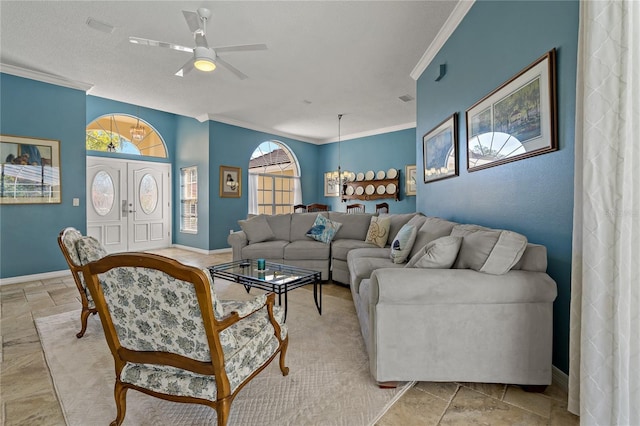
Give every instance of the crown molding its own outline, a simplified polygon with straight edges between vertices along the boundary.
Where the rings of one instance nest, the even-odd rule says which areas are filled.
[[[452,34],[474,4],[475,0],[460,0],[449,17],[432,42],[427,49],[418,63],[414,68],[410,74],[410,75],[415,81],[419,78],[430,63]]]
[[[231,119],[213,114],[203,114],[195,117],[199,122],[214,121],[236,126],[256,131],[284,137],[314,144],[320,144],[319,140],[289,133],[275,130],[270,128],[258,126],[254,124],[245,122],[239,120]]]
[[[0,72],[38,81],[55,85],[83,91],[86,92],[92,88],[93,84],[69,80],[52,74],[28,69],[4,63],[0,63]]]
[[[417,127],[416,122],[406,123],[372,130],[363,132],[346,135],[341,135],[340,140],[341,141],[349,140],[359,138],[378,135],[392,132],[404,130]],[[324,144],[338,142],[338,137],[320,141],[319,144]]]

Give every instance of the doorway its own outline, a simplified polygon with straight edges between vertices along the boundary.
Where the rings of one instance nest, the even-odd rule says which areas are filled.
[[[171,242],[171,211],[170,207],[171,193],[171,165],[166,163],[147,162],[87,156],[87,235],[97,238],[109,253],[128,251],[138,251],[170,247]]]

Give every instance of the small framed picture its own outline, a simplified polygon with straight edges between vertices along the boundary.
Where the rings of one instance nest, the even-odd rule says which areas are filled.
[[[241,172],[241,168],[229,166],[220,166],[220,186],[219,195],[223,198],[237,198],[241,197],[241,187],[242,181]]]
[[[424,182],[427,183],[456,176],[458,176],[458,144],[457,113],[454,113],[437,126],[423,136],[423,150]]]
[[[338,171],[324,172],[324,197],[335,197],[339,196],[340,190],[340,185]]]
[[[405,168],[405,196],[415,196],[417,193],[416,167],[417,165],[407,165]]]

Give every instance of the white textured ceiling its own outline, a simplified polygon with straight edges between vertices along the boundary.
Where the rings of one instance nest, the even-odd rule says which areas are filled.
[[[342,112],[341,133],[343,138],[388,129],[410,127],[416,122],[416,100],[405,103],[398,98],[404,95],[416,96],[416,82],[409,76],[456,6],[457,1],[208,1],[2,1],[0,5],[0,63],[14,67],[49,74],[71,81],[90,84],[89,94],[200,119],[212,119],[318,143],[335,140],[337,136],[337,114]],[[181,10],[193,10],[207,6],[213,13],[206,30],[209,46],[266,43],[268,50],[219,54],[222,58],[247,75],[249,79],[241,80],[220,66],[212,73],[194,71],[181,78],[173,74],[190,58],[190,53],[130,44],[128,36],[154,39],[192,47],[194,42]],[[116,29],[109,34],[87,27],[88,17],[113,25]]]

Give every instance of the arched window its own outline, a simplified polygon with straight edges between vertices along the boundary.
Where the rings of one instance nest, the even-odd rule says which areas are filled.
[[[120,114],[109,114],[100,117],[89,124],[86,128],[86,150],[110,152],[153,157],[167,158],[167,151],[163,140],[151,125],[137,117]]]
[[[249,206],[248,210],[250,214],[280,214],[293,212],[293,205],[302,203],[302,196],[300,182],[300,171],[297,159],[291,150],[281,142],[273,141],[267,141],[260,144],[253,153],[249,162],[249,168],[248,179],[249,183],[248,198]]]

